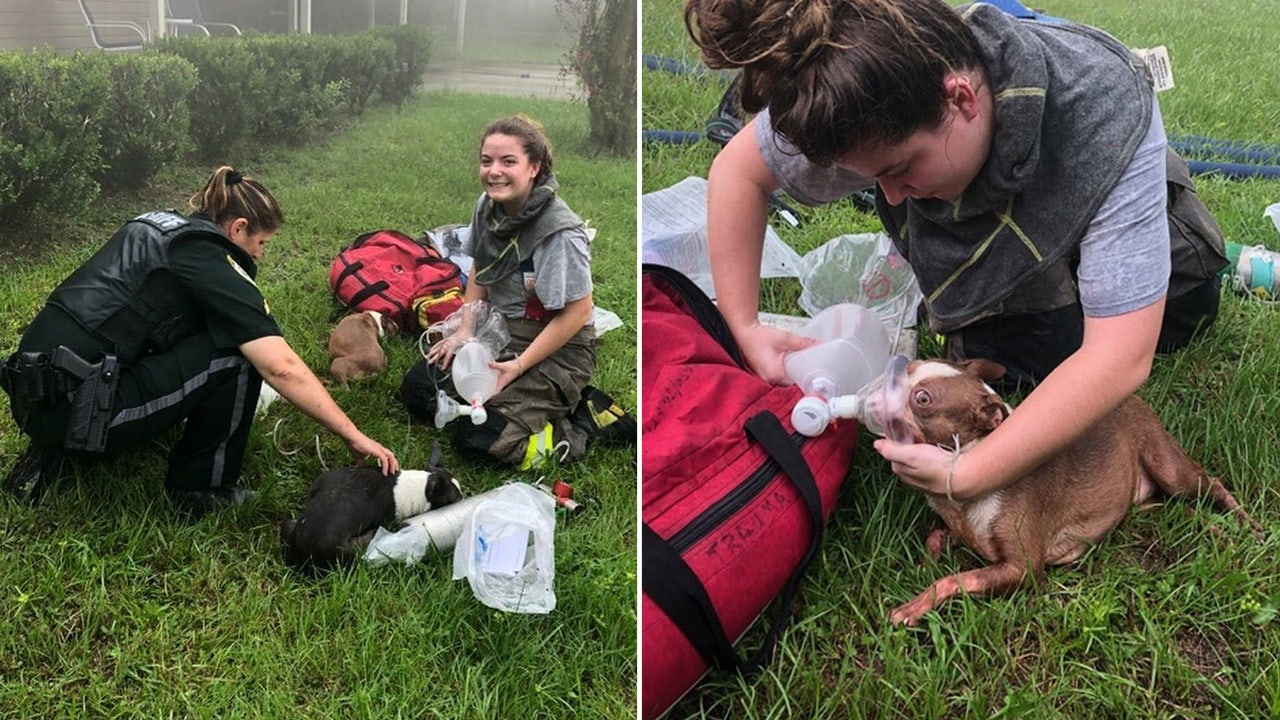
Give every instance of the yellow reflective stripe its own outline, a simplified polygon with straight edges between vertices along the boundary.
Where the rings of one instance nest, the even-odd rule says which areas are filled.
[[[1032,238],[1027,237],[1027,233],[1023,233],[1023,228],[1020,228],[1009,215],[1001,215],[1001,219],[1004,220],[1005,225],[1018,236],[1018,240],[1023,241],[1023,245],[1027,246],[1027,250],[1032,251],[1033,258],[1039,263],[1044,260],[1044,256],[1040,254],[1036,247],[1032,242]]]
[[[542,431],[529,436],[525,454],[519,469],[528,470],[540,464],[539,459],[552,448],[552,427],[549,422]]]
[[[519,258],[518,248],[519,240],[519,234],[517,232],[501,250],[490,264],[482,268],[475,269],[473,275],[478,276],[482,274],[487,273],[490,269],[499,264],[506,255],[511,252],[516,252],[517,258]],[[501,221],[494,221],[490,223],[490,230],[496,229]]]
[[[943,292],[965,271],[974,264],[988,248],[993,240],[1003,227],[1003,222],[984,240],[970,258],[963,263],[959,268],[930,295],[928,299],[931,303],[935,301],[939,295]]]
[[[1043,261],[1043,257],[1030,239],[1013,220],[1011,216],[1013,198],[1011,197],[1004,212],[995,213],[1000,222],[990,235],[986,237],[968,260],[961,264],[951,276],[929,295],[928,301],[933,302],[962,274],[973,265],[986,251],[999,233],[1007,227],[1012,231],[1029,250],[1038,263]]]
[[[1046,95],[1045,88],[1030,86],[1008,88],[996,94],[995,99],[997,102],[1006,98],[1025,97],[1041,97]]]
[[[615,403],[602,410],[597,409],[593,403],[588,400],[588,406],[592,412],[593,421],[597,428],[602,428],[606,427],[614,422],[626,413]]]

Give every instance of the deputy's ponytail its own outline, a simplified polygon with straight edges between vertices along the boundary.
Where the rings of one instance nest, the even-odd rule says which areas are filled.
[[[203,188],[190,197],[189,204],[192,211],[204,214],[220,225],[232,220],[243,217],[249,221],[248,229],[250,233],[262,231],[275,232],[283,223],[283,212],[279,204],[269,191],[257,180],[242,174],[230,166],[221,166],[215,170]]]

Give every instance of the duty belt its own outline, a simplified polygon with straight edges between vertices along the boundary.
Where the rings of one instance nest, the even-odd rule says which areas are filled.
[[[11,396],[15,409],[28,413],[41,406],[50,407],[65,402],[70,404],[69,420],[64,445],[66,449],[99,452],[105,448],[107,430],[111,419],[120,368],[117,356],[109,353],[98,364],[90,364],[64,345],[59,347],[51,353],[21,352],[11,356],[0,373],[0,383]]]
[[[79,385],[80,379],[59,371],[54,365],[51,354],[40,352],[20,352],[12,354],[0,372],[0,383],[10,395],[14,403],[26,406],[45,405],[53,405],[61,399],[65,399]]]

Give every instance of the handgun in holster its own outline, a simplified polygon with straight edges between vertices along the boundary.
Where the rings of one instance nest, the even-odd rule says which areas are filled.
[[[53,352],[50,362],[56,368],[79,380],[79,386],[73,391],[67,430],[63,445],[65,449],[99,453],[105,449],[108,429],[112,418],[115,394],[119,379],[119,361],[115,354],[107,354],[99,363],[91,365],[65,346],[60,346]]]

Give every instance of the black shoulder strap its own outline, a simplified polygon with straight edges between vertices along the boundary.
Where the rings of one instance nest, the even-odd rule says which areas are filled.
[[[708,666],[724,670],[737,668],[742,664],[729,640],[701,581],[673,548],[645,523],[642,527],[642,589],[671,619],[693,646]]]
[[[672,547],[646,524],[642,528],[642,589],[673,621],[709,666],[721,669],[736,669],[745,675],[751,675],[769,663],[781,631],[785,626],[803,574],[815,556],[821,540],[823,526],[820,495],[809,467],[795,444],[775,415],[766,410],[749,419],[745,426],[748,436],[760,444],[798,489],[811,517],[812,533],[808,547],[779,594],[771,623],[761,647],[744,660],[734,650],[717,615],[705,588],[694,572]]]

